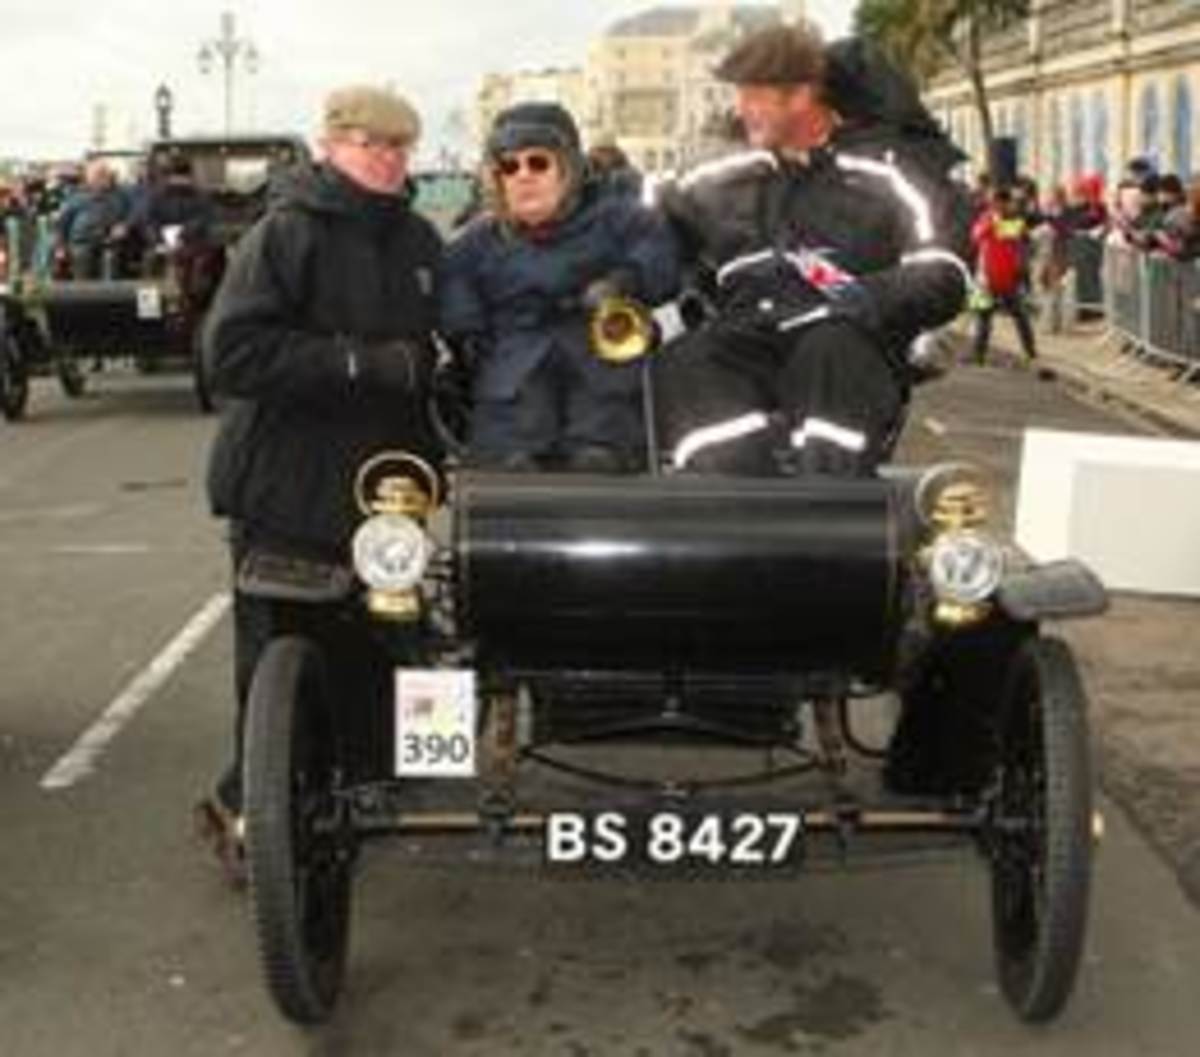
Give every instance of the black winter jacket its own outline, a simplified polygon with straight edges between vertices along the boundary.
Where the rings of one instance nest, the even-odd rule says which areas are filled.
[[[903,131],[878,123],[842,125],[828,144],[801,161],[763,150],[750,150],[698,166],[678,180],[660,185],[657,198],[673,224],[685,254],[719,302],[748,278],[768,272],[766,284],[759,283],[750,304],[769,302],[770,284],[795,270],[816,287],[838,296],[877,332],[884,347],[899,352],[923,330],[945,323],[960,310],[970,279],[962,258],[969,244],[969,206],[946,174],[942,156],[934,163]]]
[[[352,494],[355,473],[363,458],[385,448],[403,448],[434,459],[437,454],[420,395],[407,399],[371,391],[365,379],[348,369],[347,345],[403,337],[427,342],[437,309],[434,282],[441,251],[440,238],[430,223],[410,210],[405,199],[368,193],[329,167],[303,168],[276,186],[270,210],[243,238],[228,268],[206,324],[204,352],[214,392],[230,397],[210,459],[208,486],[213,513],[241,521],[252,537],[294,542],[306,549],[333,555],[345,547],[358,520]]]

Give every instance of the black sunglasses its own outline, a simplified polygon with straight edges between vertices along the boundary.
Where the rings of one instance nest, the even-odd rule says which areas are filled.
[[[554,156],[547,152],[537,152],[523,155],[512,155],[500,158],[496,163],[496,169],[504,177],[509,178],[515,176],[524,168],[533,174],[539,175],[548,172],[554,165]]]

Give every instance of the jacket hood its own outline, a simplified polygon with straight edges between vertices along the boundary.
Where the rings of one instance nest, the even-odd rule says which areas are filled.
[[[271,206],[275,208],[293,208],[313,213],[330,214],[366,219],[391,217],[408,211],[411,195],[407,187],[399,194],[382,194],[366,190],[327,164],[293,166],[272,176],[268,194]]]
[[[890,138],[917,150],[933,168],[944,173],[966,159],[966,155],[951,141],[923,103],[913,81],[893,65],[876,46],[859,38],[849,38],[833,42],[826,50],[826,87],[830,102],[847,123],[840,136],[843,142],[874,139],[884,141]]]

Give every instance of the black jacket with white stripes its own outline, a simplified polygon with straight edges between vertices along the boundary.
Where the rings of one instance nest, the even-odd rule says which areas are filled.
[[[781,260],[800,270],[804,279],[877,333],[886,348],[899,352],[921,332],[943,324],[959,313],[971,279],[962,258],[969,244],[970,208],[964,190],[944,172],[945,153],[922,150],[920,140],[883,124],[839,127],[829,143],[800,161],[763,150],[749,150],[702,164],[677,179],[661,182],[655,190],[657,201],[673,223],[686,258],[697,269],[699,283],[722,300],[722,292],[765,266],[776,269]]]

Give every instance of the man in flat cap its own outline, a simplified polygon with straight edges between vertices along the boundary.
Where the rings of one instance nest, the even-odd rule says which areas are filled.
[[[885,453],[901,420],[907,387],[905,351],[919,334],[956,316],[970,278],[956,248],[965,244],[964,213],[946,170],[962,156],[942,138],[903,79],[881,62],[862,63],[861,46],[825,48],[816,28],[802,22],[759,30],[734,47],[715,73],[736,86],[736,108],[751,148],[700,166],[657,189],[657,195],[712,301],[711,321],[659,358],[656,382],[661,414],[660,430],[678,469],[761,475],[796,472],[853,476],[871,472]]]
[[[971,280],[961,255],[968,243],[969,203],[946,173],[963,156],[940,132],[906,79],[859,41],[840,42],[826,49],[815,29],[804,24],[760,30],[736,46],[717,73],[735,85],[737,110],[752,148],[697,168],[659,189],[659,197],[711,301],[710,318],[655,359],[661,434],[678,470],[766,476],[785,473],[866,476],[886,457],[900,427],[909,384],[906,350],[922,332],[951,320],[959,311]],[[936,793],[978,789],[990,773],[992,744],[987,717],[996,711],[995,688],[978,677],[1003,668],[989,662],[1010,646],[985,627],[931,647],[927,664],[902,689],[904,709],[885,764],[884,779],[893,791]]]
[[[385,449],[403,449],[435,462],[438,453],[425,413],[425,397],[435,357],[430,338],[436,306],[435,278],[442,242],[431,224],[411,210],[405,190],[410,153],[421,129],[416,110],[401,96],[375,87],[357,86],[333,91],[324,104],[321,163],[278,175],[268,213],[243,239],[225,275],[207,323],[205,349],[214,394],[229,398],[211,455],[207,485],[213,513],[229,519],[234,578],[248,556],[264,552],[343,563],[358,517],[352,493],[356,470],[368,456]],[[236,720],[231,756],[214,792],[198,809],[202,830],[235,876],[238,866],[243,717],[249,688],[260,653],[271,638],[302,626],[315,635],[332,634],[318,606],[281,603],[234,590]],[[355,690],[343,682],[348,704]]]

